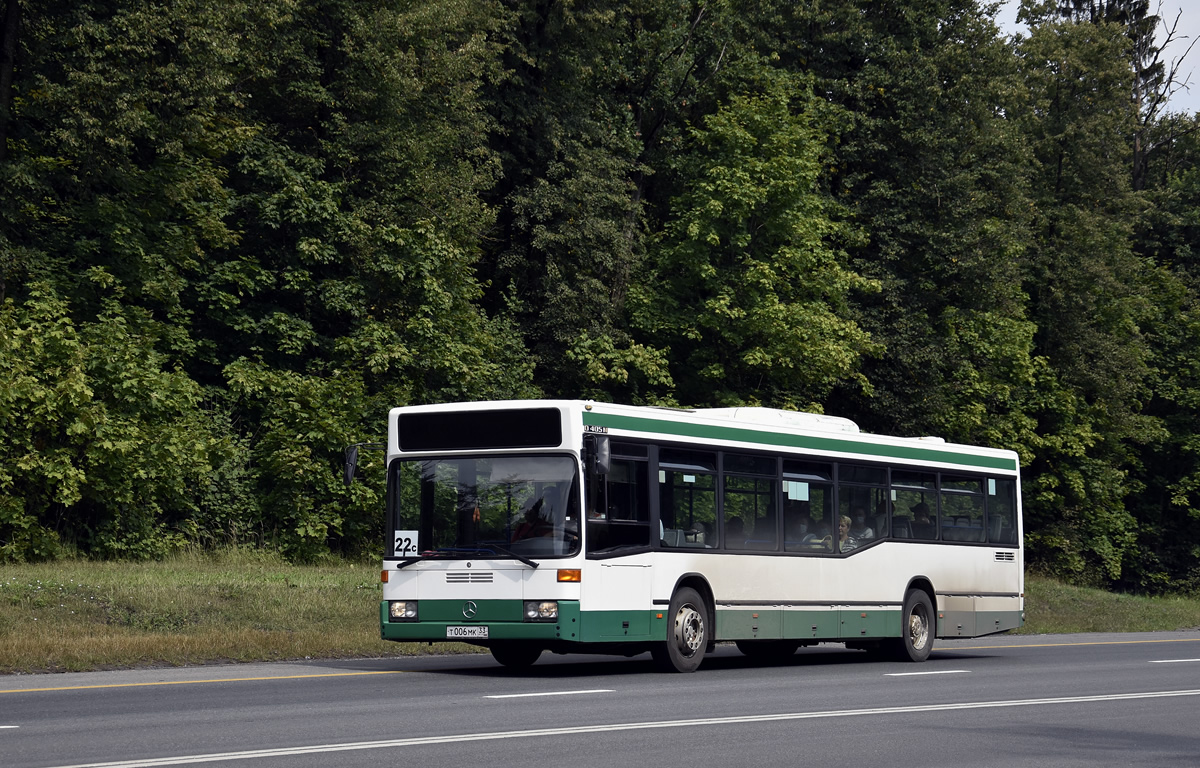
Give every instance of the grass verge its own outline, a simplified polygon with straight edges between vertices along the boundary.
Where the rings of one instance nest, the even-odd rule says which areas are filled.
[[[295,566],[268,552],[235,550],[212,553],[193,553],[156,563],[100,563],[77,561],[0,567],[0,673],[74,671],[148,666],[313,658],[373,657],[474,651],[474,647],[457,643],[403,644],[380,641],[376,617],[379,597],[378,568],[374,563],[340,563],[316,566]],[[1026,587],[1027,624],[1020,633],[1117,632],[1200,629],[1200,598],[1143,598],[1072,587],[1041,577],[1029,577]]]
[[[154,563],[65,561],[41,564],[0,566],[0,673],[92,670],[146,666],[314,658],[372,657],[472,651],[473,647],[457,643],[397,644],[378,639],[379,570],[376,564],[352,563],[312,566],[293,565],[270,553],[234,550],[211,553],[193,553]]]
[[[1022,634],[1200,630],[1200,598],[1180,596],[1144,597],[1071,586],[1042,576],[1026,576],[1026,626],[1018,632]]]

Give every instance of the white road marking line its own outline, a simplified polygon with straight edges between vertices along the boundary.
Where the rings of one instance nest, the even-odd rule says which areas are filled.
[[[20,727],[21,726],[11,725],[0,725],[0,729],[16,729]]]
[[[519,731],[488,732],[389,740],[254,750],[59,766],[53,768],[151,768],[165,766],[366,750],[398,748],[496,740],[700,726],[711,726],[843,717],[958,711],[1043,705],[1096,703],[1160,698],[1200,696],[1200,689],[1034,699],[968,702],[865,709],[738,716],[551,728]]]
[[[951,674],[969,673],[969,670],[936,670],[934,671],[913,672],[899,673],[885,673],[885,676],[894,676],[898,677],[903,676],[917,676],[928,675]]]
[[[614,689],[594,689],[592,690],[560,691],[554,692],[543,692],[514,694],[492,695],[485,696],[482,698],[493,699],[501,699],[530,697],[553,696],[588,694],[614,692]]]
[[[1200,662],[1200,659],[1171,659],[1167,660],[1152,660],[1148,663],[1181,663],[1196,662]]]

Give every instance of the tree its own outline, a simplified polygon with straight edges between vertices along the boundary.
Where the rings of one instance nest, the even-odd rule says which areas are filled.
[[[864,360],[862,372],[872,386],[840,388],[833,397],[837,413],[850,416],[873,431],[915,435],[937,434],[954,439],[1024,449],[1033,430],[1022,405],[1033,383],[1032,326],[1025,312],[1023,252],[1028,235],[1027,150],[1009,116],[1021,93],[1013,56],[986,12],[975,2],[900,4],[843,2],[816,4],[769,4],[778,23],[758,31],[760,45],[785,66],[812,73],[818,92],[844,108],[849,117],[830,164],[829,191],[845,206],[863,237],[847,247],[851,268],[881,285],[880,292],[855,294],[851,304],[855,318],[883,351]]]
[[[1059,7],[1062,17],[1080,23],[1113,24],[1123,28],[1128,44],[1126,56],[1133,74],[1131,98],[1137,115],[1137,123],[1132,136],[1132,185],[1134,190],[1143,190],[1146,184],[1147,163],[1153,154],[1169,146],[1174,136],[1168,132],[1156,131],[1152,127],[1169,106],[1170,97],[1181,88],[1186,87],[1186,78],[1181,80],[1181,67],[1197,40],[1192,40],[1182,54],[1168,63],[1163,58],[1164,52],[1181,39],[1177,33],[1181,10],[1169,27],[1157,14],[1150,14],[1150,0],[1060,0]],[[1163,45],[1156,45],[1156,35],[1160,25],[1165,27]]]
[[[237,494],[229,484],[220,489],[212,471],[233,449],[202,406],[201,389],[182,372],[172,368],[153,337],[156,326],[144,312],[121,305],[115,283],[99,268],[89,274],[110,293],[99,316],[91,321],[72,321],[68,304],[45,283],[28,286],[28,299],[19,303],[9,298],[0,310],[0,427],[6,436],[0,456],[0,560],[33,560],[54,557],[64,540],[96,555],[139,559],[163,555],[193,539],[201,523],[203,499],[209,493]]]
[[[247,4],[190,0],[165,6],[47,2],[25,18],[19,52],[0,214],[0,268],[18,313],[34,300],[31,286],[45,284],[80,329],[108,317],[137,318],[139,343],[162,356],[157,364],[200,385],[202,409],[232,448],[214,468],[239,487],[227,499],[253,488],[249,527],[222,528],[278,542],[300,557],[363,545],[379,506],[336,485],[342,445],[381,430],[387,407],[412,401],[531,395],[525,351],[508,319],[478,310],[481,287],[472,270],[492,214],[478,197],[495,178],[496,164],[486,145],[489,119],[479,100],[480,85],[495,73],[497,6],[450,0],[438,4],[339,0],[300,8],[289,2]],[[202,504],[191,498],[183,508],[147,507],[148,521],[206,517]],[[92,514],[81,507],[68,507],[65,517]]]
[[[856,371],[861,356],[874,350],[868,336],[847,317],[847,299],[852,292],[872,289],[872,284],[845,268],[841,245],[852,237],[820,186],[831,116],[800,79],[781,74],[767,82],[761,94],[735,96],[692,133],[675,173],[684,191],[672,202],[672,214],[653,250],[635,299],[634,322],[644,343],[662,348],[667,355],[678,401],[698,405],[767,404],[775,407],[816,409],[837,383],[851,380],[866,384]]]
[[[1021,46],[1031,100],[1021,118],[1034,151],[1033,188],[1036,215],[1027,288],[1037,329],[1036,352],[1050,363],[1052,374],[1040,387],[1041,405],[1032,411],[1039,423],[1035,459],[1027,481],[1027,512],[1034,534],[1027,539],[1032,562],[1086,580],[1118,579],[1135,543],[1136,523],[1124,505],[1131,490],[1128,468],[1136,463],[1136,447],[1160,435],[1160,424],[1142,411],[1149,394],[1148,344],[1142,329],[1151,317],[1147,264],[1133,253],[1131,235],[1137,203],[1128,169],[1131,136],[1138,117],[1129,98],[1133,74],[1123,58],[1126,42],[1120,26],[1064,21],[1047,15],[1031,17],[1031,35]]]
[[[659,190],[659,176],[679,142],[686,116],[695,113],[697,102],[711,105],[730,44],[731,22],[738,10],[724,3],[643,0],[581,4],[541,2],[518,3],[504,60],[509,76],[495,88],[492,110],[499,125],[493,142],[503,161],[503,179],[487,197],[500,210],[499,225],[482,274],[492,283],[485,304],[493,311],[515,305],[523,335],[538,364],[537,378],[550,394],[599,396],[641,401],[670,382],[661,357],[629,335],[627,302],[646,251],[646,236],[658,227],[670,192]]]

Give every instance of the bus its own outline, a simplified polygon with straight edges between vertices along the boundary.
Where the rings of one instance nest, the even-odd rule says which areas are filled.
[[[487,648],[498,662],[511,668],[531,665],[544,653],[650,654],[667,671],[694,672],[717,642],[733,642],[742,654],[777,661],[810,644],[837,643],[897,660],[925,661],[937,638],[968,638],[1023,626],[1023,557],[1018,455],[1012,451],[948,443],[937,437],[902,438],[864,433],[849,419],[756,407],[673,409],[566,400],[533,400],[411,406],[390,411],[387,432],[386,542],[381,579],[380,627],[382,639],[397,641],[460,641]],[[353,479],[356,450],[347,449],[346,481]]]

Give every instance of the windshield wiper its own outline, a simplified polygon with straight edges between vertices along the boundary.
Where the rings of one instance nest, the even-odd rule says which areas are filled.
[[[489,544],[489,547],[517,559],[527,565],[536,570],[539,566],[538,563],[526,557],[499,545],[495,544]]]
[[[396,567],[399,570],[426,559],[442,556],[449,556],[454,552],[443,549],[438,550],[426,551],[415,557],[403,558]]]
[[[538,563],[526,557],[497,544],[489,544],[485,547],[441,549],[425,553],[421,557],[403,559],[395,568],[398,570],[428,558],[439,557],[471,555],[494,555],[498,552],[516,559],[534,569],[539,567]]]

